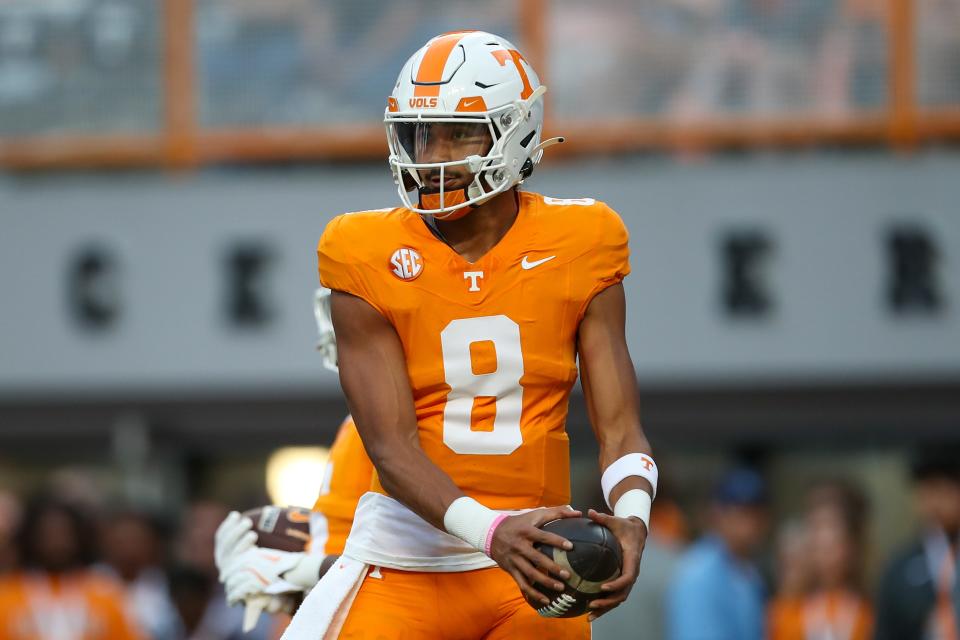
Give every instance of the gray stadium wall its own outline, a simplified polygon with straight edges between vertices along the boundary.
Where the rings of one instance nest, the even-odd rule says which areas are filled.
[[[765,394],[773,412],[784,388],[858,389],[889,385],[954,390],[960,378],[960,210],[960,152],[931,151],[910,156],[864,153],[732,157],[683,164],[659,159],[628,158],[545,166],[525,187],[556,197],[597,197],[620,211],[631,233],[633,273],[627,280],[630,347],[643,388],[681,394],[743,389]],[[64,403],[128,400],[146,402],[304,398],[339,406],[337,377],[323,370],[316,352],[310,293],[317,284],[315,244],[327,221],[342,211],[391,206],[398,200],[386,166],[213,170],[194,175],[121,174],[6,176],[0,179],[0,410]]]

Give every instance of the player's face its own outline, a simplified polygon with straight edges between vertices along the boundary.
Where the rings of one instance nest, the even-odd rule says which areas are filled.
[[[398,137],[406,150],[415,163],[438,163],[460,161],[470,156],[484,156],[488,153],[492,143],[488,125],[480,122],[448,123],[428,123],[397,124]],[[445,191],[465,188],[473,179],[473,175],[465,165],[444,167],[442,178],[440,168],[425,169],[421,170],[421,177],[427,192],[440,192],[441,181]]]

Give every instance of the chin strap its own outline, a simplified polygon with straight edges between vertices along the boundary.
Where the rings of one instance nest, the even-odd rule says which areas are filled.
[[[519,103],[522,118],[525,119],[536,100],[540,99],[547,91],[546,85],[541,85],[525,100]],[[531,159],[548,147],[565,142],[565,138],[561,136],[542,141],[532,149],[529,156]]]
[[[531,152],[531,156],[536,154],[551,146],[565,142],[565,138],[561,136],[557,136],[559,137],[554,137],[541,142],[537,145],[534,148]]]
[[[563,143],[566,139],[562,137],[555,137],[544,141],[535,146],[531,151],[520,172],[520,183],[527,179],[533,172],[535,165],[539,163],[542,158],[542,153],[544,149],[557,144]]]
[[[547,87],[544,85],[539,85],[527,99],[519,102],[519,106],[521,111],[521,119],[526,119],[528,113],[535,102],[547,92]]]

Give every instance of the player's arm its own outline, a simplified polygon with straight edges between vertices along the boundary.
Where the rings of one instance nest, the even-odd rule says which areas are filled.
[[[614,506],[614,517],[590,510],[590,517],[611,529],[620,541],[623,551],[623,571],[621,577],[603,586],[610,596],[592,602],[595,617],[605,613],[625,600],[638,574],[640,559],[646,538],[650,504],[655,490],[643,465],[653,465],[649,444],[643,433],[639,418],[639,404],[635,372],[625,339],[625,298],[622,284],[615,284],[596,295],[590,302],[578,331],[578,347],[581,379],[590,420],[599,443],[599,463],[604,476],[604,491],[608,504]]]
[[[336,335],[341,384],[365,448],[377,471],[381,483],[388,493],[434,526],[459,537],[475,548],[486,553],[514,577],[523,592],[546,605],[550,601],[530,585],[536,582],[552,588],[563,588],[549,573],[564,578],[568,577],[561,567],[532,547],[536,541],[569,548],[569,542],[539,529],[539,525],[554,519],[579,513],[566,508],[539,509],[519,516],[506,517],[485,507],[463,493],[446,473],[427,456],[420,446],[414,403],[402,344],[391,323],[364,299],[335,290],[331,299],[333,323]]]
[[[388,493],[436,527],[443,529],[443,517],[448,506],[463,494],[446,474],[425,455],[419,444],[413,399],[401,343],[392,325],[370,304],[358,297],[335,290],[331,299],[333,320],[337,342],[340,381],[366,451],[378,472],[380,481]]]

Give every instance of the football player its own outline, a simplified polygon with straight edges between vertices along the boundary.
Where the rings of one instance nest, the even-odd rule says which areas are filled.
[[[354,512],[359,499],[371,486],[372,464],[366,454],[353,420],[348,416],[341,425],[330,451],[319,495],[312,509],[310,524],[311,543],[305,552],[286,552],[258,547],[252,521],[238,512],[232,512],[221,524],[216,534],[215,557],[229,605],[246,603],[245,630],[252,628],[263,610],[273,613],[292,612],[296,604],[296,596],[311,589],[341,553],[352,524]],[[319,337],[317,346],[326,368],[337,372],[337,353],[330,312],[330,290],[322,288],[315,292],[314,308]]]
[[[320,280],[330,290],[342,388],[375,471],[372,490],[361,497],[343,554],[300,607],[283,637],[292,640],[327,638],[444,638],[469,640],[519,638],[589,638],[589,618],[543,618],[523,597],[543,608],[549,601],[536,586],[558,589],[571,574],[534,548],[536,542],[571,549],[570,543],[539,528],[552,519],[580,516],[569,505],[569,449],[565,426],[570,393],[579,369],[590,418],[600,446],[601,483],[613,516],[591,511],[588,516],[612,530],[624,550],[622,576],[602,586],[605,596],[594,601],[590,620],[624,601],[637,575],[658,473],[639,423],[635,373],[625,340],[625,302],[621,281],[629,272],[626,228],[614,210],[592,198],[557,199],[518,190],[554,139],[540,142],[544,89],[530,65],[511,43],[491,33],[462,31],[434,37],[404,64],[385,111],[391,167],[403,207],[338,216],[327,225],[318,246]]]

